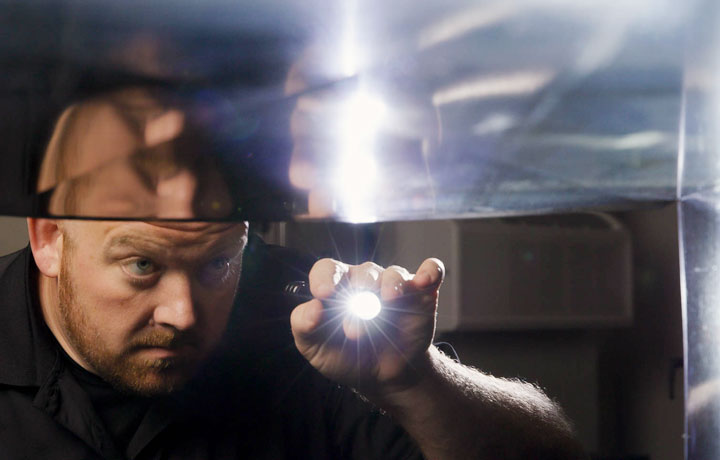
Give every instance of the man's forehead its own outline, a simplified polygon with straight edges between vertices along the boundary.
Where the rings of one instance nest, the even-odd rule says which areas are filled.
[[[87,222],[75,226],[75,232],[81,241],[92,233],[101,240],[103,246],[117,243],[143,240],[160,245],[185,248],[209,246],[219,243],[241,241],[247,234],[248,224],[244,222],[162,222],[117,221]]]

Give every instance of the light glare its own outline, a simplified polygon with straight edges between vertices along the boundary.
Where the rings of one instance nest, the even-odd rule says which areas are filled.
[[[339,109],[336,130],[338,134],[337,158],[334,173],[335,192],[340,206],[340,215],[350,222],[371,222],[375,220],[375,194],[378,172],[374,151],[378,131],[384,120],[387,108],[384,102],[380,97],[361,89],[345,99]]]
[[[549,83],[554,77],[554,72],[547,70],[531,71],[489,76],[483,75],[471,80],[457,83],[437,91],[432,95],[433,105],[438,106],[475,99],[485,99],[499,97],[517,96],[535,93]]]
[[[347,301],[347,309],[350,313],[359,318],[365,320],[369,320],[374,318],[381,312],[381,304],[379,299],[374,293],[367,291],[353,293]]]

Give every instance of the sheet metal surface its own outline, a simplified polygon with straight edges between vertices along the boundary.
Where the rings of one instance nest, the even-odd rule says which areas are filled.
[[[121,88],[153,86],[177,95],[186,120],[203,119],[203,153],[225,159],[217,168],[226,173],[227,201],[215,206],[186,205],[182,213],[156,196],[154,207],[138,209],[130,199],[111,209],[114,217],[315,219],[324,218],[354,222],[549,212],[582,208],[627,208],[675,199],[684,38],[694,3],[569,1],[453,2],[306,1],[230,2],[213,0],[206,2],[34,2],[3,4],[0,19],[5,38],[0,45],[2,131],[7,141],[3,156],[21,176],[8,172],[0,209],[7,214],[52,214],[108,217],[108,211],[94,207],[82,210],[51,209],[48,193],[37,197],[36,178],[60,114],[72,103],[109,95]],[[101,146],[92,147],[105,162],[142,154],[142,149],[128,149],[117,156]],[[171,149],[186,150],[187,141],[172,138]],[[59,175],[54,186],[77,177]],[[194,189],[194,203],[206,199]],[[257,182],[242,176],[248,170]]]

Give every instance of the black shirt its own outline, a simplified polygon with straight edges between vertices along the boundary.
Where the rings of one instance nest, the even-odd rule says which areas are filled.
[[[132,395],[115,390],[112,386],[96,375],[84,369],[68,356],[61,348],[61,354],[70,372],[87,394],[93,408],[112,438],[116,449],[120,452],[126,453],[130,443],[137,432],[142,421],[151,406],[153,399],[136,395]]]
[[[324,459],[422,458],[416,445],[398,425],[348,390],[323,378],[299,354],[292,343],[288,320],[290,303],[280,294],[283,283],[307,273],[308,266],[291,260],[285,251],[256,243],[247,247],[238,302],[220,352],[208,360],[200,374],[186,388],[170,397],[150,400],[126,398],[66,359],[41,317],[33,277],[36,269],[29,248],[0,259],[0,443],[0,459],[123,459],[301,458]]]

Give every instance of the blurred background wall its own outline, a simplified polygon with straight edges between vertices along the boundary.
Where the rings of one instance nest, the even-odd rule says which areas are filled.
[[[0,217],[0,254],[6,254],[12,252],[25,246],[28,244],[28,240],[26,222],[26,218],[12,217]]]

